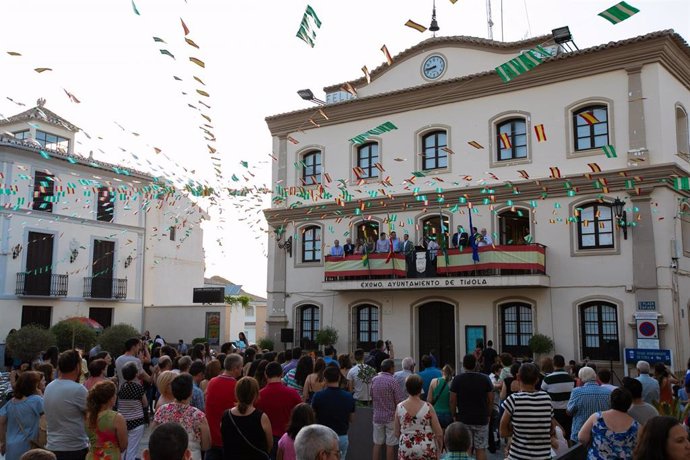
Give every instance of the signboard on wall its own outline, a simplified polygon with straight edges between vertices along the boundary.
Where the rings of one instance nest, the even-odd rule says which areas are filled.
[[[205,322],[205,337],[208,341],[209,345],[214,346],[218,346],[220,343],[220,327],[221,317],[220,312],[207,312]]]
[[[667,365],[672,365],[672,357],[671,350],[665,349],[655,350],[647,349],[625,348],[625,363],[631,365],[636,365],[638,361],[647,361],[652,365],[657,362],[662,362]]]
[[[656,311],[656,302],[654,301],[638,301],[638,310],[641,311]]]

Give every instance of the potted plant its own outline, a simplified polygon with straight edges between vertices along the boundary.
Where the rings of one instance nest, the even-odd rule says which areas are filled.
[[[554,344],[553,340],[549,337],[543,334],[534,334],[530,339],[528,343],[528,347],[533,354],[538,355],[550,353],[554,348]]]
[[[262,338],[257,341],[257,346],[262,350],[267,349],[265,350],[273,351],[274,349],[274,344],[273,340],[266,338]]]
[[[315,340],[317,344],[325,347],[334,345],[338,339],[338,332],[334,327],[328,326],[318,331],[316,335]]]
[[[108,351],[114,360],[115,359],[124,353],[125,342],[129,339],[135,337],[139,337],[142,335],[135,328],[130,325],[121,323],[112,326],[105,329],[103,333],[98,338],[98,343],[101,347],[101,351]]]
[[[38,325],[32,324],[23,327],[7,337],[7,347],[14,358],[18,358],[23,362],[31,362],[38,357],[41,352],[56,344],[55,336],[47,329]]]
[[[96,344],[97,339],[97,335],[95,330],[83,323],[73,319],[67,319],[59,322],[53,325],[50,330],[56,336],[57,346],[60,350],[67,350],[77,347],[87,352]]]

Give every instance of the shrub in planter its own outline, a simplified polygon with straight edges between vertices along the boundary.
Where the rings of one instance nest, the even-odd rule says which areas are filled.
[[[266,338],[262,338],[257,341],[257,345],[261,350],[266,349],[273,351],[274,349],[274,342],[270,339]]]
[[[317,344],[324,346],[329,346],[333,345],[337,343],[338,337],[338,332],[335,328],[328,326],[318,331],[315,340]]]
[[[94,329],[76,320],[64,320],[57,323],[51,327],[50,331],[55,335],[58,349],[62,351],[74,348],[79,348],[87,352],[96,344],[97,336]]]
[[[98,342],[101,346],[102,351],[108,351],[114,360],[125,352],[124,347],[126,341],[131,338],[141,336],[140,332],[130,325],[121,323],[122,324],[117,324],[105,329],[102,334],[98,338]]]
[[[199,338],[194,338],[192,341],[192,345],[195,345],[199,343],[206,343],[208,340],[206,338],[202,337],[197,337]]]
[[[49,330],[41,326],[32,324],[23,327],[7,337],[7,347],[14,358],[18,358],[23,362],[32,362],[39,354],[39,353],[56,344],[56,338]]]
[[[534,334],[530,339],[528,343],[529,348],[532,353],[537,354],[543,354],[550,353],[554,348],[554,344],[553,340],[549,337],[543,334]]]

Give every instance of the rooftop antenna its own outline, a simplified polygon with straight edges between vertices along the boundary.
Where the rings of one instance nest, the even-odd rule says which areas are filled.
[[[433,32],[433,37],[436,37],[436,32],[441,29],[438,25],[436,18],[435,0],[433,0],[432,18],[429,30]]]
[[[492,20],[491,4],[491,0],[486,0],[486,10],[487,18],[488,38],[489,40],[493,40],[493,31],[492,29],[494,24]]]

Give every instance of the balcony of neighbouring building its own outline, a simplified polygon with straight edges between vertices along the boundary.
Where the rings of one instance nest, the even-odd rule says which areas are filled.
[[[45,273],[21,272],[17,273],[15,294],[18,296],[35,296],[58,297],[63,297],[67,295],[68,285],[68,275],[53,274],[49,272]]]
[[[84,277],[84,286],[83,297],[87,299],[110,299],[117,300],[126,299],[127,295],[127,279],[112,278],[106,277]]]
[[[502,287],[550,287],[550,281],[546,271],[546,246],[539,244],[528,244],[524,245],[505,245],[478,247],[475,253],[471,248],[460,249],[438,250],[436,257],[428,251],[417,250],[407,257],[402,253],[384,254],[353,255],[343,257],[325,256],[325,274],[322,289],[330,291],[408,289]]]

